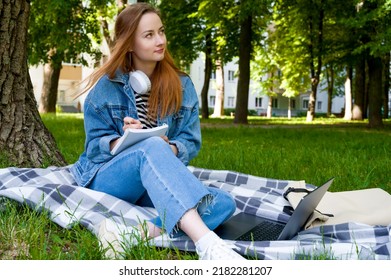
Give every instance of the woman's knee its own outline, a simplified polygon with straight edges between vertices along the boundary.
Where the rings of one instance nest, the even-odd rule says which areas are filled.
[[[169,146],[167,142],[162,138],[157,136],[153,136],[155,137],[150,137],[142,141],[140,144],[142,144],[141,147],[146,147],[146,150],[155,149],[161,150],[162,149],[169,148]]]

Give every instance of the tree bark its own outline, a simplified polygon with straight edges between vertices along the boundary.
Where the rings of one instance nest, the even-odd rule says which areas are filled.
[[[22,167],[41,167],[49,165],[65,165],[66,163],[63,157],[59,151],[54,138],[44,125],[40,117],[37,107],[37,103],[34,96],[33,89],[28,70],[27,61],[27,32],[30,7],[29,1],[23,0],[17,0],[5,1],[1,0],[0,5],[0,36],[2,41],[0,45],[0,151],[2,158],[6,159],[6,164]]]
[[[211,35],[207,34],[206,38],[205,59],[205,68],[204,83],[201,92],[201,115],[203,119],[208,119],[209,117],[208,96],[209,87],[211,74],[212,74],[212,61],[211,54],[212,50],[211,45]]]
[[[344,119],[347,120],[352,120],[352,90],[351,92],[352,85],[351,79],[352,81],[352,70],[350,66],[349,65],[346,69],[345,89],[345,106]]]
[[[311,122],[314,120],[315,116],[315,110],[317,91],[317,87],[319,83],[317,80],[318,79],[311,79],[314,80],[311,84],[311,91],[309,97],[309,104],[306,119],[307,122]]]
[[[223,63],[221,60],[217,60],[216,65],[216,99],[214,109],[214,111],[212,115],[214,117],[220,117],[224,115],[224,68]]]
[[[370,128],[379,128],[383,127],[382,114],[381,110],[383,102],[383,94],[382,87],[383,89],[382,76],[383,72],[382,67],[382,62],[381,58],[377,57],[369,56],[367,61],[368,61],[369,85],[369,92],[368,115],[368,119],[369,123],[368,124]]]
[[[272,108],[273,100],[273,96],[269,96],[268,101],[267,112],[266,117],[268,118],[272,118]]]
[[[389,53],[385,55],[385,56],[383,64],[383,118],[388,119],[389,117],[389,100],[390,80],[390,53]]]
[[[55,113],[56,109],[58,90],[59,79],[62,67],[61,62],[58,66],[52,61],[45,64],[44,67],[43,83],[40,101],[39,106],[39,113]]]
[[[315,113],[317,93],[317,88],[319,84],[320,80],[320,76],[322,68],[322,61],[323,35],[323,31],[324,9],[323,0],[321,0],[319,14],[318,18],[316,20],[312,15],[309,21],[309,28],[312,35],[311,40],[309,47],[310,51],[310,55],[311,63],[310,61],[311,83],[311,92],[309,98],[309,107],[307,113],[306,121],[309,122],[313,121],[315,117]],[[317,22],[317,28],[314,27]],[[316,64],[314,63],[316,59]]]
[[[237,87],[237,99],[236,103],[234,123],[247,124],[248,122],[247,118],[248,116],[248,106],[250,75],[250,64],[252,48],[251,46],[252,30],[252,16],[248,16],[247,18],[242,21],[240,28],[239,51],[239,77]]]
[[[335,80],[334,75],[335,74],[334,71],[333,65],[329,65],[326,70],[327,88],[328,95],[327,110],[327,116],[330,117],[332,113],[332,103],[334,87]]]
[[[354,92],[354,102],[353,106],[352,119],[355,120],[362,120],[365,118],[366,114],[366,78],[366,65],[364,57],[360,57],[359,61],[358,62],[355,67],[355,72],[354,85],[355,83]]]

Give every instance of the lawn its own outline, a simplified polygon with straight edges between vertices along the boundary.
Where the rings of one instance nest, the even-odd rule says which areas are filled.
[[[311,125],[299,118],[290,120],[282,118],[269,119],[257,117],[249,118],[249,125],[234,125],[232,118],[202,120],[203,145],[199,155],[189,164],[199,167],[237,171],[258,176],[282,179],[302,180],[318,186],[332,176],[336,178],[330,191],[340,191],[380,187],[391,194],[391,182],[389,178],[391,162],[391,123],[387,119],[384,130],[368,130],[365,122],[348,122],[338,119],[317,118]],[[0,199],[0,259],[102,259],[104,254],[99,248],[97,239],[88,231],[80,226],[70,229],[63,229],[54,224],[43,213],[38,213],[24,205],[20,205],[6,199]],[[69,164],[75,162],[83,149],[84,137],[82,114],[58,114],[56,115],[42,115],[43,120],[56,139],[59,148]],[[197,258],[194,254],[152,247],[141,243],[137,248],[132,249],[126,257],[130,259],[188,259]]]

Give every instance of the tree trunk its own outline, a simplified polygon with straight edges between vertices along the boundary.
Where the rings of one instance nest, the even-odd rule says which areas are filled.
[[[50,63],[46,63],[44,66],[43,84],[39,106],[39,113],[55,113],[56,109],[58,90],[59,79],[62,66],[61,63],[57,66],[55,62],[51,61]]]
[[[248,122],[247,118],[248,116],[248,106],[250,75],[250,64],[252,48],[251,46],[252,30],[252,16],[248,16],[241,24],[240,28],[239,49],[239,76],[237,88],[237,99],[236,103],[234,123],[247,124]]]
[[[327,116],[330,117],[332,113],[332,103],[334,87],[335,80],[334,75],[334,70],[333,65],[329,65],[326,70],[327,88],[328,95],[327,110]]]
[[[383,94],[382,87],[383,89],[382,76],[383,72],[382,67],[382,62],[381,58],[377,57],[369,56],[367,61],[368,61],[369,86],[369,94],[368,113],[369,127],[374,128],[379,128],[383,127],[382,114],[381,110],[383,102]]]
[[[345,106],[344,119],[347,120],[352,120],[352,99],[351,84],[352,84],[351,80],[352,74],[352,70],[350,66],[349,65],[346,69],[346,73],[345,86],[344,84],[345,90]]]
[[[212,50],[211,43],[211,35],[207,33],[206,38],[205,59],[205,68],[204,83],[201,92],[201,114],[203,119],[207,119],[209,118],[208,97],[208,93],[209,89],[210,79],[212,72],[212,59],[211,54]]]
[[[268,118],[272,118],[272,111],[273,97],[271,96],[269,96],[268,101],[267,112],[266,117]]]
[[[323,35],[323,31],[324,9],[323,0],[321,0],[319,13],[319,17],[315,20],[312,15],[309,22],[309,31],[315,36],[311,36],[310,51],[310,56],[311,60],[310,64],[311,80],[311,92],[309,98],[309,108],[308,108],[306,121],[309,122],[313,121],[315,117],[315,113],[317,93],[317,88],[320,81],[320,76],[322,68],[322,59]],[[314,27],[317,22],[317,28]],[[316,61],[316,66],[315,63],[315,59]]]
[[[306,120],[307,122],[311,122],[314,120],[315,116],[315,110],[317,90],[318,82],[312,82],[311,85],[311,92],[309,96],[309,104],[307,112]]]
[[[354,102],[353,106],[352,119],[355,120],[362,120],[364,119],[366,115],[365,110],[366,112],[366,96],[366,65],[364,56],[362,56],[359,60],[355,67],[355,73],[354,84],[355,84],[353,97],[354,95]]]
[[[216,99],[214,109],[214,111],[212,115],[214,117],[220,117],[224,115],[224,68],[223,63],[221,60],[217,60],[219,61],[216,61]]]
[[[383,90],[383,118],[388,119],[389,117],[389,100],[390,80],[390,53],[389,53],[385,55],[385,56],[383,64]]]
[[[44,125],[37,109],[37,104],[34,96],[33,89],[28,70],[27,61],[27,32],[30,7],[29,1],[23,0],[17,0],[5,1],[1,0],[0,5],[0,12],[1,16],[0,21],[2,41],[0,45],[0,152],[2,157],[6,160],[6,164],[22,167],[40,167],[48,165],[65,165],[66,163],[58,149],[54,138]]]

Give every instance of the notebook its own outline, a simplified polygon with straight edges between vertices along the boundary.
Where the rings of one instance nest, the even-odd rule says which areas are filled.
[[[303,230],[306,223],[333,182],[334,178],[331,178],[321,186],[315,189],[303,197],[299,203],[286,224],[242,212],[232,217],[218,227],[215,231],[221,238],[231,240],[256,241],[290,240],[299,233],[299,231]]]
[[[126,129],[124,134],[120,139],[111,152],[112,155],[115,155],[134,144],[143,140],[149,137],[156,136],[164,136],[167,130],[168,130],[168,126],[167,124],[163,124],[163,125],[157,127],[145,129],[129,129],[131,128]]]

